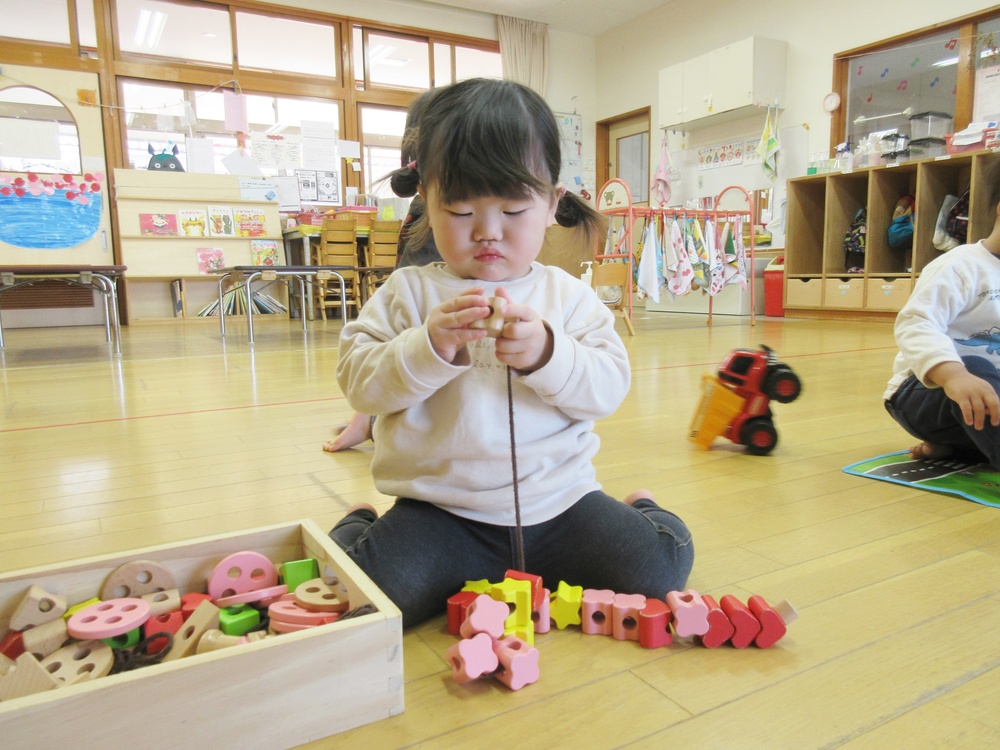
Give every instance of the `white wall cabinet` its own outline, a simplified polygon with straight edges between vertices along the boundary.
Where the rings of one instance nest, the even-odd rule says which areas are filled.
[[[659,127],[708,125],[745,115],[748,108],[769,104],[782,106],[785,90],[787,43],[781,41],[752,36],[659,71]]]

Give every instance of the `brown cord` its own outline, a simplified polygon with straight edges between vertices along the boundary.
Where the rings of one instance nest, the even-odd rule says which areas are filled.
[[[526,572],[524,545],[519,502],[519,488],[516,452],[512,387],[512,378],[511,369],[507,365],[507,385],[508,407],[510,441],[516,527],[516,546],[517,568],[520,572]]]

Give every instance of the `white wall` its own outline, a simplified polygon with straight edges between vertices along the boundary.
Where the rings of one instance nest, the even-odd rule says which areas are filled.
[[[604,119],[645,106],[651,106],[654,122],[658,111],[658,70],[746,37],[759,36],[788,42],[786,96],[781,117],[785,126],[809,124],[809,150],[816,151],[829,147],[830,117],[822,108],[822,98],[832,88],[832,61],[834,54],[979,11],[985,7],[981,0],[915,0],[902,4],[864,0],[838,0],[832,3],[797,0],[717,0],[711,3],[678,0],[603,34],[597,39],[597,84],[596,119]],[[727,131],[716,129],[708,137],[726,137],[726,132],[749,126],[743,122]],[[764,124],[762,117],[756,126],[758,135]],[[659,153],[651,155],[654,170]],[[706,134],[691,137],[704,139]]]

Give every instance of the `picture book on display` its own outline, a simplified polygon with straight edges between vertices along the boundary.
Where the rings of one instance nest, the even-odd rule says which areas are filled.
[[[231,208],[223,206],[208,206],[208,232],[210,236],[227,237],[235,237],[236,235],[233,213]]]
[[[255,266],[275,266],[279,264],[277,241],[273,240],[257,240],[251,240],[251,264]]]
[[[204,274],[210,274],[219,270],[225,267],[224,251],[220,248],[197,248],[197,256],[199,273]]]
[[[178,236],[178,230],[177,215],[164,213],[139,213],[140,236]]]
[[[205,209],[181,209],[178,213],[182,236],[189,237],[202,237],[207,236],[207,215]]]
[[[265,214],[263,210],[254,208],[237,207],[233,209],[233,214],[236,230],[236,236],[241,237],[263,237],[266,233],[266,225]]]

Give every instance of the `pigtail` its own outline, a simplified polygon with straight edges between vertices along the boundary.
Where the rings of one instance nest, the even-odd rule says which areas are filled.
[[[388,175],[391,190],[397,197],[408,198],[414,196],[417,192],[420,181],[420,177],[415,164],[411,164],[400,168],[392,172]]]
[[[556,209],[556,222],[563,227],[578,227],[583,227],[592,245],[603,237],[607,229],[607,218],[578,195],[566,190],[562,195]]]

